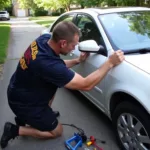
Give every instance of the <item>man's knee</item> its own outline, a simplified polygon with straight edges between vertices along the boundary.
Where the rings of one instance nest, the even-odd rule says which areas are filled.
[[[55,138],[61,136],[63,132],[63,128],[61,124],[59,122],[57,126],[53,131],[50,131],[50,132],[53,136]]]

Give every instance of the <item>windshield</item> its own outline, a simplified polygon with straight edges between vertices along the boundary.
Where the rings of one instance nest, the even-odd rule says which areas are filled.
[[[138,12],[134,11],[136,12],[121,12],[117,13],[100,15],[99,18],[105,30],[112,45],[115,50],[120,49],[124,51],[135,50],[137,49],[148,48],[150,47],[150,11],[143,11]]]
[[[6,14],[6,12],[0,12],[0,14]]]

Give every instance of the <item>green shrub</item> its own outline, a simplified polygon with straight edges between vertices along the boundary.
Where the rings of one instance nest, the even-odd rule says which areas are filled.
[[[5,11],[6,9],[9,13],[11,17],[13,14],[13,13],[12,9],[13,11],[13,6],[12,5],[10,6],[5,8]]]
[[[56,11],[57,12],[52,12],[52,16],[57,16],[61,15],[61,13]]]
[[[34,16],[47,16],[48,15],[48,11],[45,10],[41,8],[38,8],[34,10],[33,13]]]

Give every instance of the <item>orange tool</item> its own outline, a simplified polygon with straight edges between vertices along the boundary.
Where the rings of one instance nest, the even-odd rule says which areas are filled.
[[[95,136],[90,136],[90,140],[91,141],[87,142],[87,146],[93,145],[100,150],[104,150],[98,146],[95,141],[97,140],[93,137]]]

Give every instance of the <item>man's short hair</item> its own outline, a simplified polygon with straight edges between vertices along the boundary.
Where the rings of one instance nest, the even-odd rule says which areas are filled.
[[[60,40],[67,40],[68,42],[72,42],[73,39],[76,34],[80,36],[80,32],[76,25],[74,23],[67,21],[63,21],[59,23],[54,27],[54,28],[52,32],[52,37],[50,38],[56,42],[58,42]]]

